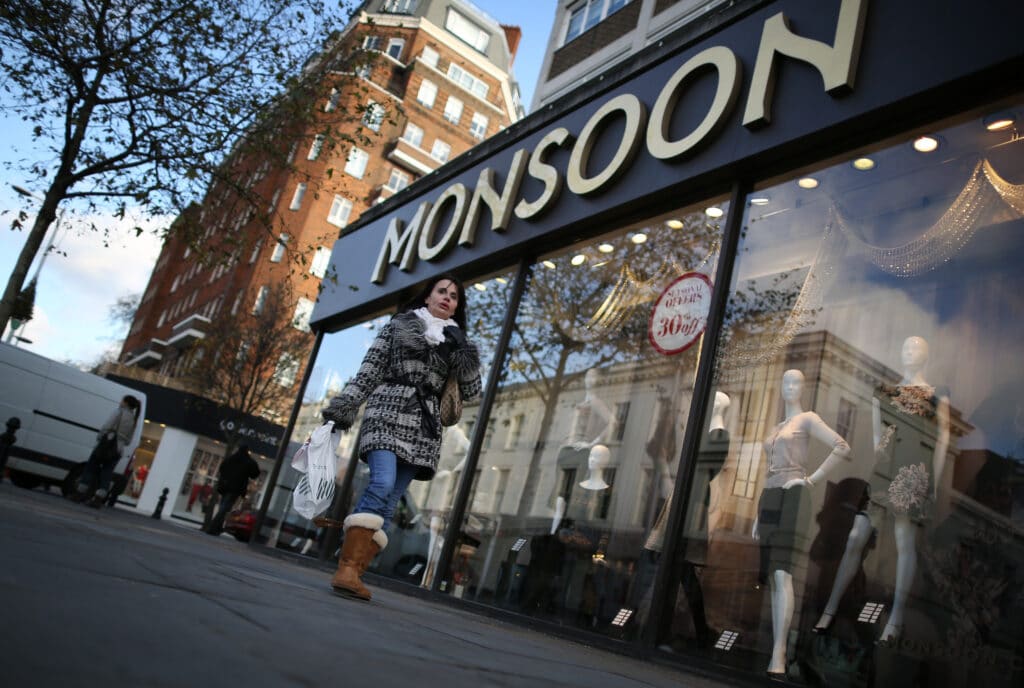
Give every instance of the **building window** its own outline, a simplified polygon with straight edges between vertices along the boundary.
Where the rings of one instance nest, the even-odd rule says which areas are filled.
[[[413,14],[418,7],[420,0],[386,0],[382,8],[382,12],[398,14]]]
[[[179,274],[175,276],[170,289],[170,293],[175,292],[179,285],[183,276]]]
[[[423,129],[412,123],[408,122],[401,138],[408,143],[414,146],[419,147],[422,143],[424,133]]]
[[[463,102],[454,96],[449,96],[446,103],[443,114],[444,119],[456,125],[459,123],[463,109]]]
[[[276,241],[272,254],[270,258],[270,262],[276,263],[281,261],[283,258],[287,244],[290,238],[289,234],[283,232]]]
[[[363,125],[375,132],[379,131],[385,116],[385,108],[381,105],[371,100],[367,105],[362,118]]]
[[[436,98],[437,92],[437,86],[431,81],[424,79],[421,82],[416,99],[422,105],[427,108],[432,108]]]
[[[357,147],[353,147],[349,153],[345,168],[346,173],[358,179],[362,179],[365,173],[369,159],[368,153]]]
[[[490,37],[489,33],[457,11],[449,8],[444,27],[451,33],[480,52],[485,52],[489,44]]]
[[[309,331],[309,320],[315,303],[311,300],[300,296],[297,303],[292,322],[292,326],[303,331]]]
[[[613,489],[616,473],[616,468],[605,468],[602,477],[608,487],[601,491],[597,512],[597,517],[601,519],[607,519],[609,514]]]
[[[296,141],[292,143],[289,152],[286,158],[286,163],[290,164],[294,162],[298,147],[299,143],[300,142]]]
[[[630,401],[615,403],[613,437],[615,441],[622,441],[624,436],[630,408]]]
[[[310,268],[310,273],[322,279],[326,273],[329,264],[331,253],[331,249],[322,246],[317,248],[312,260]]]
[[[410,175],[403,171],[393,167],[388,181],[385,185],[386,188],[395,193],[396,193],[407,187],[410,182]]]
[[[167,312],[165,308],[161,313],[156,326],[157,328],[161,327],[164,323],[166,319]]]
[[[236,315],[242,299],[243,297],[243,292],[240,290],[237,294],[230,311],[231,315]]]
[[[439,62],[439,53],[433,49],[425,45],[421,53],[420,60],[425,64],[436,69]]]
[[[486,100],[489,90],[487,83],[467,72],[456,64],[452,63],[449,66],[447,76],[461,87],[482,99]]]
[[[451,146],[439,139],[434,141],[430,154],[431,157],[443,163],[448,161],[451,151]]]
[[[489,121],[488,117],[480,113],[474,113],[470,125],[470,134],[479,140],[486,138],[487,132],[487,128]]]
[[[509,428],[504,447],[505,450],[513,450],[518,446],[525,421],[525,414],[520,413],[515,415],[510,419]]]
[[[364,50],[373,51],[380,51],[384,39],[378,35],[369,35],[364,38],[363,45]]]
[[[272,196],[268,209],[268,213],[272,213],[276,208],[281,196],[283,189],[279,187],[275,191]]]
[[[257,315],[261,314],[264,308],[269,290],[269,286],[261,286],[258,291],[252,309],[252,314]]]
[[[854,432],[856,423],[857,409],[856,405],[852,402],[845,398],[840,398],[837,417],[836,432],[844,438],[851,438]]]
[[[337,109],[341,95],[337,89],[333,88],[332,89],[324,109],[325,112],[331,112]]]
[[[315,160],[318,158],[323,146],[326,137],[323,135],[317,135],[314,139],[307,156],[307,160]]]
[[[264,239],[260,238],[255,244],[249,259],[249,264],[253,264],[257,259],[262,247]]]
[[[306,191],[307,185],[306,183],[299,183],[296,187],[289,209],[293,211],[296,211],[300,209]]]
[[[274,377],[275,381],[282,386],[287,387],[291,387],[295,382],[298,373],[299,365],[299,361],[298,357],[290,353],[283,353],[279,359],[275,370]]]
[[[339,195],[335,195],[327,219],[328,222],[340,228],[347,225],[353,206],[351,201]]]
[[[405,40],[402,38],[390,38],[387,47],[386,54],[396,60],[400,61],[405,44]]]
[[[604,19],[616,12],[627,4],[630,0],[589,0],[581,3],[570,12],[564,43],[568,43],[581,34],[594,27]]]

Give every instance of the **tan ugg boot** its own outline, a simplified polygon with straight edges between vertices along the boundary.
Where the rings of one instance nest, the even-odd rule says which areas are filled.
[[[373,559],[387,544],[387,537],[380,528],[383,524],[383,518],[373,514],[359,513],[350,515],[344,522],[345,533],[338,568],[331,581],[331,585],[335,592],[342,595],[370,601],[372,595],[362,582],[361,577]]]

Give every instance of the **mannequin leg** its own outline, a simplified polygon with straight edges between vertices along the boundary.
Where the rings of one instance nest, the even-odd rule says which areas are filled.
[[[894,639],[902,632],[906,602],[913,582],[916,570],[916,528],[906,515],[896,516],[895,529],[895,536],[897,551],[897,568],[893,603],[890,616],[879,641],[886,641]]]
[[[773,646],[771,659],[767,670],[769,674],[785,674],[787,662],[786,657],[788,638],[794,610],[794,594],[792,574],[782,570],[777,570],[772,573],[771,584]]]
[[[842,598],[847,588],[858,571],[863,551],[870,538],[872,531],[871,523],[866,515],[858,513],[855,517],[849,534],[845,551],[837,570],[836,577],[828,600],[821,616],[814,627],[815,631],[824,631],[830,627]]]

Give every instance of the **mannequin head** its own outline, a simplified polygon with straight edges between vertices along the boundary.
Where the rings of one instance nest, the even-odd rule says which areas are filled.
[[[724,393],[716,390],[713,407],[713,414],[717,415],[725,413],[731,403],[730,398]]]
[[[600,470],[606,467],[610,459],[610,451],[605,445],[594,445],[590,451],[588,459],[588,467],[591,472]]]
[[[595,368],[591,368],[586,371],[584,381],[585,389],[589,391],[595,387],[599,377],[599,371]]]
[[[919,370],[925,366],[929,356],[929,347],[927,341],[919,336],[909,336],[903,343],[901,351],[901,362],[904,368]]]
[[[783,400],[789,403],[799,403],[802,395],[805,377],[801,371],[794,369],[790,369],[785,372],[782,378],[781,393]]]

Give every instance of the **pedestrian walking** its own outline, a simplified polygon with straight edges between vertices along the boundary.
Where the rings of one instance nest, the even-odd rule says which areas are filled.
[[[238,499],[246,494],[249,480],[259,478],[260,472],[257,462],[250,455],[249,450],[246,444],[241,444],[238,449],[221,463],[218,473],[217,492],[221,495],[217,510],[206,531],[210,535],[221,535],[225,518],[233,505]]]
[[[76,501],[83,501],[95,508],[102,507],[107,498],[113,470],[122,456],[125,448],[131,440],[137,425],[141,404],[139,399],[131,395],[125,395],[117,408],[99,430],[96,445],[92,451],[75,491],[71,498]]]
[[[330,583],[337,593],[369,601],[371,594],[360,579],[374,557],[388,545],[387,531],[399,501],[412,480],[432,480],[440,455],[441,427],[438,401],[449,376],[455,376],[462,400],[473,399],[480,391],[480,361],[477,347],[466,338],[466,293],[463,285],[454,275],[446,274],[432,280],[383,327],[370,347],[356,375],[322,412],[324,419],[345,431],[353,424],[360,406],[366,402],[358,450],[360,459],[369,465],[370,481],[343,526],[345,534],[338,567]]]

